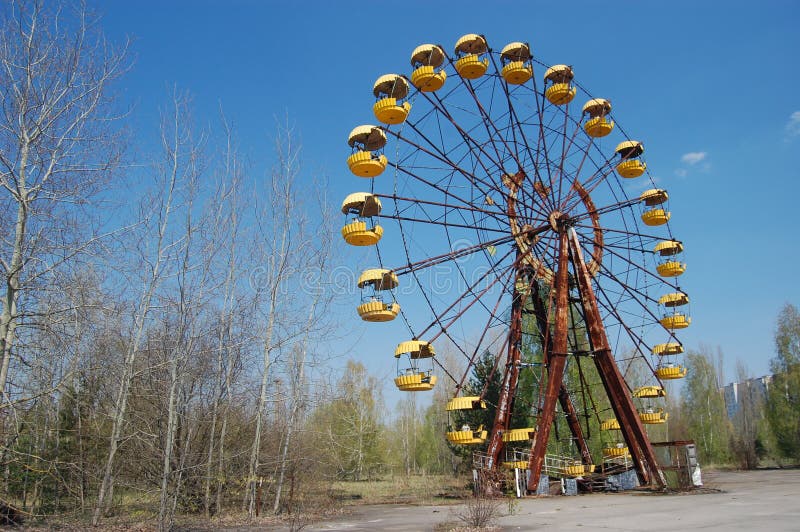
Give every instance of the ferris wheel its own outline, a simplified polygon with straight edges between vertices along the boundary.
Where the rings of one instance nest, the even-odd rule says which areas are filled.
[[[631,137],[615,122],[609,99],[593,97],[576,82],[572,67],[562,64],[548,66],[538,60],[527,43],[513,42],[496,52],[481,34],[461,36],[449,53],[442,45],[424,44],[412,51],[410,75],[392,73],[380,76],[373,85],[373,124],[359,125],[350,131],[348,166],[365,191],[349,194],[341,206],[346,218],[341,234],[349,245],[375,247],[375,264],[361,273],[357,284],[363,293],[356,312],[366,323],[404,319],[410,336],[398,339],[396,387],[407,392],[429,391],[443,378],[452,380],[456,393],[446,407],[453,420],[445,436],[452,444],[476,446],[482,467],[490,471],[505,467],[530,470],[529,489],[534,490],[542,473],[554,422],[565,421],[574,455],[563,460],[562,475],[589,475],[602,460],[630,460],[643,484],[664,485],[645,426],[665,424],[663,380],[683,378],[687,370],[679,361],[684,349],[675,332],[690,325],[689,299],[677,282],[686,269],[683,245],[669,230],[668,191],[655,186],[644,159],[644,143]],[[468,394],[467,380],[478,361],[489,358],[500,384],[497,397],[488,402],[487,388]],[[435,344],[460,353],[466,370],[458,375],[437,363]],[[471,414],[488,408],[494,409],[493,418],[478,426],[468,423]],[[404,312],[401,298],[426,311]],[[634,366],[647,368],[645,375],[630,376]]]

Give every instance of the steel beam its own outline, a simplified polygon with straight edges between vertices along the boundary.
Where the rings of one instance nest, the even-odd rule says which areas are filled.
[[[550,433],[554,418],[556,402],[560,391],[562,387],[563,375],[566,363],[568,335],[568,309],[569,251],[568,234],[561,230],[557,272],[554,287],[556,298],[554,333],[552,337],[552,348],[547,358],[548,377],[545,392],[543,407],[538,419],[529,461],[530,476],[528,486],[529,491],[535,491],[538,485],[545,456]]]
[[[624,380],[615,361],[606,335],[592,283],[591,275],[586,267],[577,234],[571,227],[568,232],[569,236],[569,248],[584,312],[584,316],[594,351],[593,357],[600,377],[620,426],[621,431],[633,460],[641,484],[665,487],[666,481],[657,463],[653,449]]]
[[[489,443],[487,450],[489,468],[497,468],[498,460],[503,448],[502,435],[508,428],[513,401],[517,386],[521,353],[520,347],[522,335],[522,318],[523,297],[516,289],[519,271],[515,277],[511,314],[511,326],[509,332],[507,355],[505,369]]]
[[[591,465],[593,460],[580,423],[576,410],[565,385],[562,380],[561,387],[558,395],[559,403],[565,415],[567,423],[572,435],[578,446],[584,464]],[[547,317],[547,313],[539,292],[537,281],[532,282],[532,295],[534,310],[540,335],[540,339],[543,351],[550,351],[551,340]],[[547,365],[547,356],[544,361]]]

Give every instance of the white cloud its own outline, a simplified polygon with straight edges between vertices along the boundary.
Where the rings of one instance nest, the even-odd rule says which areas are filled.
[[[790,116],[789,120],[786,125],[785,128],[786,133],[791,137],[800,135],[800,111],[794,111]]]
[[[679,168],[675,170],[675,175],[678,177],[686,177],[687,173],[686,169],[680,168]]]
[[[694,165],[704,160],[707,156],[707,152],[690,152],[681,156],[681,162],[691,165]]]

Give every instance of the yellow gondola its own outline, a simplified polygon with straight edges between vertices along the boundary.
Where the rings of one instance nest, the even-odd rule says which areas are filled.
[[[674,292],[663,295],[659,298],[658,303],[666,307],[676,307],[686,305],[689,303],[689,299],[688,295],[683,292]]]
[[[665,397],[665,390],[660,386],[645,386],[637,388],[633,393],[633,396],[639,398],[654,398]]]
[[[591,99],[582,107],[582,113],[589,116],[583,126],[585,131],[589,136],[598,138],[606,136],[611,133],[614,127],[614,122],[606,118],[611,111],[611,102],[605,99]]]
[[[372,194],[364,192],[356,192],[347,196],[343,202],[341,212],[351,218],[342,229],[341,233],[344,239],[348,244],[356,246],[366,246],[376,244],[381,238],[383,234],[383,227],[372,222],[372,217],[380,213],[382,206],[380,200]]]
[[[682,292],[675,292],[663,295],[659,299],[659,303],[667,309],[672,311],[663,316],[660,321],[663,326],[668,329],[680,329],[688,327],[692,320],[684,313],[677,310],[677,307],[685,306],[689,304],[689,299],[688,295]]]
[[[629,452],[627,446],[621,446],[617,447],[608,447],[603,449],[603,455],[606,456],[616,458],[625,457],[629,456]]]
[[[395,357],[398,358],[405,354],[407,354],[412,359],[430,358],[435,356],[435,351],[433,345],[426,341],[416,340],[411,340],[400,343],[395,350]]]
[[[510,84],[518,85],[526,82],[532,77],[533,71],[530,62],[532,57],[529,45],[521,42],[514,42],[505,46],[501,52],[502,74],[503,78]]]
[[[483,36],[476,34],[467,34],[459,38],[455,46],[455,52],[457,59],[455,63],[455,68],[461,77],[467,79],[475,79],[479,78],[485,74],[488,68],[489,63],[487,58],[483,57],[488,50],[487,42]]]
[[[373,93],[377,100],[373,107],[373,111],[375,116],[380,122],[392,125],[401,123],[405,121],[411,109],[411,104],[404,100],[408,96],[409,90],[408,82],[401,76],[396,74],[387,74],[378,78],[375,83],[373,89]]]
[[[676,342],[669,342],[667,343],[657,344],[653,346],[652,351],[653,354],[659,356],[667,356],[680,354],[684,352],[684,349],[682,345]]]
[[[524,428],[510,429],[504,432],[502,436],[502,442],[511,442],[531,440],[535,434],[536,428],[534,427]]]
[[[502,462],[502,467],[509,469],[528,469],[529,465],[529,462],[522,460],[517,460],[515,461],[510,461]]]
[[[444,51],[440,46],[431,44],[424,44],[419,46],[412,52],[411,59],[411,64],[414,69],[411,78],[412,84],[418,89],[423,92],[433,92],[439,90],[445,83],[447,76],[444,69],[436,70],[441,67],[446,57]]]
[[[691,323],[691,318],[681,313],[676,313],[663,317],[660,321],[661,325],[670,330],[683,329],[688,327]]]
[[[663,204],[668,200],[668,194],[666,190],[660,189],[649,189],[642,193],[639,198],[646,206],[650,207]]]
[[[667,277],[675,277],[684,273],[687,267],[686,263],[682,262],[676,257],[683,252],[683,244],[675,240],[660,241],[655,247],[653,251],[661,257],[657,269],[660,276]]]
[[[456,397],[450,400],[446,405],[446,411],[465,410],[469,410],[486,409],[486,402],[478,396],[463,396],[459,397]]]
[[[659,207],[653,209],[647,210],[642,213],[641,218],[645,225],[652,226],[657,226],[665,224],[671,219],[671,213]]]
[[[371,125],[362,125],[353,129],[348,138],[348,144],[354,150],[347,160],[348,166],[353,174],[360,177],[371,178],[380,175],[385,169],[388,163],[387,158],[381,153],[387,141],[385,133],[379,127]]]
[[[363,272],[359,278],[357,284],[362,290],[362,294],[371,288],[371,293],[362,296],[362,303],[357,307],[357,311],[362,320],[370,322],[383,322],[395,319],[400,310],[400,305],[392,299],[388,302],[384,301],[381,292],[396,288],[399,283],[396,273],[386,269],[368,269]]]
[[[447,431],[446,436],[447,440],[455,444],[471,445],[484,443],[488,436],[488,431],[483,429],[483,425],[480,425],[477,430],[473,430],[467,425],[463,425],[460,431]]]
[[[661,424],[665,423],[668,419],[668,413],[664,412],[662,408],[656,409],[648,408],[650,409],[641,410],[638,412],[640,420],[645,424]]]
[[[581,476],[585,473],[585,469],[584,464],[580,463],[569,464],[564,466],[563,470],[563,474],[567,476],[574,476],[576,477]]]
[[[435,385],[437,381],[437,376],[433,375],[429,372],[420,372],[418,373],[411,373],[397,376],[394,380],[395,384],[399,390],[408,392],[421,391],[427,391],[432,389]]]
[[[614,151],[619,155],[621,160],[616,167],[617,173],[624,178],[635,178],[640,176],[646,171],[646,164],[639,159],[644,150],[643,144],[638,141],[629,140],[621,142]]]
[[[689,369],[681,365],[669,364],[668,365],[657,367],[655,373],[657,377],[663,380],[667,380],[680,379],[685,377]]]
[[[544,77],[546,87],[545,92],[545,96],[553,105],[564,105],[570,103],[573,99],[576,93],[576,89],[571,83],[574,77],[573,69],[567,65],[554,65],[546,70]]]
[[[614,418],[603,420],[599,428],[603,431],[620,430],[620,426],[618,420]]]
[[[425,391],[430,390],[436,385],[436,376],[432,374],[432,363],[429,363],[429,367],[425,368],[420,368],[420,361],[424,359],[432,359],[435,355],[435,351],[433,345],[426,341],[418,340],[413,340],[402,342],[398,345],[395,351],[395,356],[398,360],[398,375],[394,380],[397,387],[402,391]],[[407,363],[408,367],[401,368],[401,358],[408,361]]]

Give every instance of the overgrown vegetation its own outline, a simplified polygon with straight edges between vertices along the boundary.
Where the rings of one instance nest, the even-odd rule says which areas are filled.
[[[689,372],[682,390],[682,401],[670,427],[670,438],[675,439],[691,438],[695,440],[701,462],[706,465],[727,466],[749,469],[763,464],[776,465],[796,465],[800,459],[800,373],[800,314],[794,305],[788,304],[779,312],[775,334],[775,354],[770,363],[772,375],[756,378],[739,362],[733,386],[729,386],[728,405],[724,396],[723,388],[725,381],[722,377],[723,355],[719,350],[715,353],[706,348],[688,352],[686,358]]]

